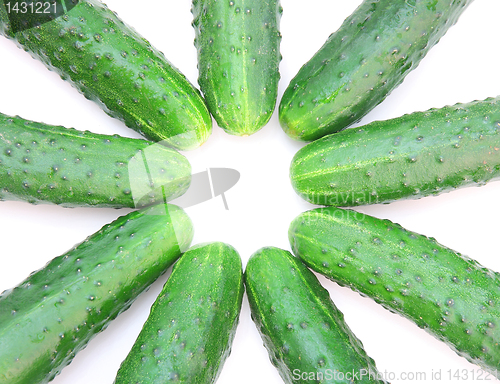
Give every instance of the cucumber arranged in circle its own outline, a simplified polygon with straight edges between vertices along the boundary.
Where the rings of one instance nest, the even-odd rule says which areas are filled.
[[[96,102],[110,115],[123,121],[129,127],[139,132],[147,138],[156,141],[165,141],[175,148],[186,150],[195,148],[205,142],[211,132],[212,121],[204,101],[199,93],[178,69],[167,60],[164,55],[149,44],[144,38],[118,18],[116,14],[98,0],[80,0],[76,1],[62,1],[66,8],[59,7],[51,19],[46,17],[40,20],[32,20],[33,14],[25,13],[27,21],[12,20],[12,15],[21,13],[9,11],[5,1],[0,2],[0,33],[13,40],[23,49],[67,80],[87,98]],[[37,26],[25,29],[24,24]]]
[[[338,283],[373,299],[390,311],[406,317],[446,344],[469,361],[496,375],[500,367],[500,274],[490,270],[473,260],[439,244],[436,240],[410,231],[388,220],[383,220],[353,211],[330,207],[324,207],[302,213],[290,224],[289,237],[294,254],[313,270]]]
[[[173,205],[156,205],[121,217],[106,226],[66,253],[52,260],[43,268],[34,272],[16,287],[3,292],[0,296],[0,384],[23,384],[46,383],[53,379],[95,335],[106,328],[112,320],[129,307],[139,294],[151,285],[188,247],[193,237],[192,222],[182,209]]]
[[[191,247],[174,265],[172,273],[152,307],[150,314],[129,354],[122,363],[115,380],[116,384],[140,383],[145,384],[173,382],[196,384],[210,384],[215,383],[229,354],[236,330],[244,292],[242,266],[240,256],[234,248],[224,243],[215,242],[201,244]]]
[[[220,127],[230,134],[242,136],[253,134],[262,128],[270,119],[276,104],[279,78],[280,46],[281,37],[279,27],[282,10],[279,0],[258,1],[254,0],[193,0],[192,12],[194,17],[193,25],[196,33],[195,44],[198,51],[199,84],[211,112]]]
[[[322,47],[299,71],[291,81],[284,93],[279,108],[280,123],[285,132],[294,139],[304,141],[313,141],[325,135],[337,132],[358,121],[377,105],[404,80],[405,76],[418,65],[421,60],[456,21],[472,0],[435,0],[431,1],[411,0],[365,0],[344,22],[340,28],[330,36]]]
[[[245,272],[245,285],[253,319],[261,335],[272,362],[277,368],[285,383],[345,383],[349,382],[364,383],[384,383],[372,360],[366,353],[361,342],[352,332],[344,320],[343,315],[331,301],[328,291],[322,287],[315,275],[298,259],[294,257],[287,251],[272,247],[265,247],[254,253],[248,261]]]
[[[54,126],[0,114],[0,200],[23,200],[32,203],[48,202],[68,207],[85,206],[116,207],[137,207],[169,201],[181,195],[188,189],[191,179],[191,167],[187,159],[173,148],[144,140],[84,132],[59,126]]]
[[[481,185],[500,176],[500,97],[408,114],[385,121],[377,121],[358,128],[350,128],[308,144],[297,152],[291,164],[290,176],[293,187],[298,194],[306,200],[316,205],[351,206],[390,202],[399,199],[414,199],[449,191],[464,186]]]

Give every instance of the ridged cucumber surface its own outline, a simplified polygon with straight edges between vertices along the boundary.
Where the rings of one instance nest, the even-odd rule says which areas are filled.
[[[291,81],[284,93],[279,108],[280,123],[287,134],[296,140],[313,141],[325,135],[339,131],[358,121],[378,104],[403,81],[406,75],[417,66],[422,59],[456,21],[472,0],[365,0],[343,23],[339,29],[331,35],[320,49],[299,71]]]
[[[287,251],[272,247],[265,247],[254,253],[248,261],[245,272],[245,285],[253,319],[261,335],[271,360],[286,384],[299,383],[384,383],[373,361],[366,353],[361,342],[352,332],[344,320],[343,314],[338,310],[331,300],[328,291],[322,287],[315,275],[298,259],[293,256]]]
[[[464,186],[483,184],[500,176],[500,97],[413,113],[385,121],[377,121],[358,128],[350,128],[308,144],[297,152],[291,164],[290,176],[293,187],[298,194],[306,200],[316,205],[351,206],[390,202],[399,199],[414,199],[449,191]]]
[[[16,287],[3,292],[0,296],[0,384],[35,384],[46,383],[53,379],[95,335],[106,328],[112,320],[129,307],[138,295],[153,283],[188,247],[193,237],[192,222],[183,210],[173,205],[157,205],[121,217],[106,226],[66,253],[52,260],[43,268],[34,272]]]
[[[460,355],[497,376],[500,365],[500,274],[490,270],[471,259],[439,244],[436,240],[410,231],[388,220],[383,220],[353,211],[330,207],[324,207],[302,213],[291,224],[289,230],[290,243],[295,254],[313,270],[376,301],[392,312],[402,315],[447,344]]]
[[[84,132],[59,126],[54,126],[0,114],[0,200],[23,200],[32,203],[48,202],[69,207],[83,206],[120,207],[136,207],[169,201],[183,194],[191,183],[191,166],[185,157],[172,148],[144,140]]]
[[[125,384],[136,383],[147,384],[173,382],[192,384],[210,384],[215,383],[230,352],[238,321],[244,289],[241,258],[234,248],[224,243],[216,242],[196,245],[188,250],[173,267],[172,273],[152,307],[150,314],[129,354],[122,363],[115,380],[115,384]]]
[[[218,124],[228,133],[241,136],[253,134],[259,130],[269,121],[276,104],[279,78],[280,48],[281,37],[279,27],[282,10],[279,0],[233,0],[229,1],[205,0],[193,0],[192,12],[194,17],[193,24],[196,33],[195,44],[198,51],[199,84],[210,110]]]
[[[87,98],[96,102],[110,115],[124,121],[126,125],[154,141],[166,141],[176,148],[186,150],[195,148],[205,142],[211,132],[212,120],[199,91],[156,49],[134,30],[119,19],[117,15],[97,0],[80,0],[68,10],[64,10],[52,20],[46,19],[40,20],[37,26],[25,29],[16,26],[9,18],[14,12],[9,13],[4,1],[0,1],[0,33],[13,40],[22,48],[73,85]],[[62,3],[75,3],[75,1],[62,1]]]

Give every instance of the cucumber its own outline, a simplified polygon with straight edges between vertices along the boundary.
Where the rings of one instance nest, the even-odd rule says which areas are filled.
[[[60,6],[56,13],[51,6],[51,18],[36,19],[40,14],[13,12],[12,6],[8,9],[5,1],[0,1],[0,33],[16,42],[18,46],[28,52],[73,85],[87,98],[97,103],[110,115],[121,120],[129,127],[154,141],[164,141],[178,149],[189,150],[197,147],[206,141],[211,132],[213,122],[200,94],[177,68],[168,61],[163,54],[150,45],[144,38],[118,18],[116,14],[98,0],[57,0]],[[10,2],[23,4],[20,0]],[[23,15],[27,20],[18,20]]]
[[[278,370],[284,382],[288,384],[297,383],[383,383],[382,374],[377,371],[374,361],[367,355],[360,340],[354,335],[345,322],[343,315],[332,302],[328,293],[321,285],[315,275],[298,259],[294,257],[287,251],[272,247],[265,247],[254,253],[248,261],[245,272],[245,285],[252,316],[267,349],[272,363]]]
[[[230,352],[238,321],[244,291],[241,259],[236,250],[228,244],[217,242],[196,245],[187,251],[174,266],[172,273],[152,307],[150,314],[130,352],[119,368],[114,384],[140,383],[144,384],[174,382],[197,384],[215,383]]]
[[[285,132],[293,139],[304,141],[313,141],[327,134],[337,132],[358,121],[377,105],[404,80],[405,76],[418,65],[421,60],[456,21],[472,0],[365,0],[343,23],[341,27],[327,39],[325,43],[299,71],[291,81],[284,93],[279,108],[280,123]]]
[[[500,97],[404,115],[401,117],[384,121],[377,121],[358,128],[350,128],[308,144],[297,152],[291,163],[290,176],[293,187],[298,194],[306,200],[316,205],[351,206],[390,202],[399,199],[414,199],[449,191],[464,186],[475,185],[480,186],[499,177],[500,169]]]
[[[209,0],[193,0],[192,11],[194,17],[193,24],[196,33],[195,44],[198,52],[199,84],[210,111],[220,127],[230,134],[242,136],[253,134],[262,128],[269,121],[276,104],[279,78],[280,46],[281,37],[279,27],[282,10],[279,0],[229,0],[225,1]]]
[[[439,244],[436,240],[407,230],[388,220],[382,220],[353,211],[330,207],[316,209],[300,214],[289,226],[289,239],[294,253],[313,270],[374,300],[392,312],[402,315],[448,345],[460,355],[498,377],[500,356],[500,302],[498,292],[500,284],[500,274],[490,270],[473,260]]]
[[[152,284],[180,255],[190,244],[193,234],[192,222],[182,209],[173,205],[156,205],[121,217],[106,226],[66,253],[52,260],[43,268],[34,272],[16,287],[3,292],[0,296],[0,384],[35,384],[47,383],[54,378],[95,335],[106,328],[112,320],[129,307],[138,295]]]
[[[116,207],[140,207],[145,205],[169,201],[181,195],[188,189],[191,179],[191,167],[187,159],[174,149],[145,140],[96,134],[58,126],[54,126],[0,114],[0,200],[20,200],[36,203],[48,202],[68,207],[85,206]]]

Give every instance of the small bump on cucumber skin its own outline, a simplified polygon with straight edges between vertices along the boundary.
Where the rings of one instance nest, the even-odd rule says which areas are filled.
[[[190,185],[191,175],[191,167],[187,159],[174,149],[144,140],[97,134],[30,121],[19,117],[12,117],[0,114],[0,200],[20,200],[32,203],[52,203],[67,207],[85,206],[114,207],[137,207],[169,201],[183,194]],[[138,189],[148,192],[140,199],[132,193]],[[139,172],[143,167],[148,166],[148,172]],[[154,185],[149,179],[153,178]]]
[[[136,32],[124,23],[103,4],[95,0],[86,0],[79,3],[66,14],[40,26],[13,34],[8,32],[8,23],[0,18],[0,31],[3,27],[5,36],[14,40],[19,47],[30,53],[32,57],[43,62],[47,67],[60,75],[62,79],[67,80],[87,98],[99,104],[107,114],[120,120],[149,139],[155,141],[165,141],[177,149],[188,150],[196,148],[207,140],[210,135],[212,127],[212,120],[201,94],[189,82],[165,57]]]
[[[468,0],[451,1],[439,0],[430,5],[427,1],[384,0],[378,1],[366,0],[345,20],[340,29],[331,35],[320,50],[303,66],[291,81],[284,93],[279,108],[280,123],[286,133],[293,139],[304,141],[313,141],[325,135],[337,132],[358,121],[378,104],[403,81],[406,75],[418,65],[420,61],[458,19],[461,14],[472,1]]]
[[[279,77],[279,64],[281,57],[279,48],[281,39],[279,28],[282,11],[279,0],[258,1],[250,0],[229,0],[225,1],[203,0],[193,0],[192,12],[194,18],[192,24],[196,32],[195,45],[198,51],[199,84],[211,112],[217,122],[227,133],[240,136],[253,134],[262,128],[270,119],[276,105]]]
[[[500,309],[499,293],[500,274],[483,267],[477,262],[439,244],[435,239],[411,232],[388,220],[381,220],[358,212],[329,207],[312,210],[301,214],[289,226],[289,239],[294,253],[308,266],[315,271],[338,283],[373,299],[390,311],[406,317],[438,339],[443,341],[459,354],[487,371],[498,373],[500,357],[500,333],[499,329]]]
[[[306,383],[347,382],[341,378],[334,380],[328,376],[334,372],[371,372],[372,380],[366,375],[361,377],[356,383],[384,383],[376,368],[374,362],[365,352],[362,344],[351,331],[345,322],[342,314],[331,301],[328,291],[322,287],[314,274],[298,259],[294,257],[287,251],[272,247],[265,247],[254,253],[248,261],[244,276],[247,295],[249,300],[252,317],[260,333],[273,365],[276,366],[285,383]],[[300,376],[304,373],[308,376],[305,380]],[[315,381],[311,381],[311,372]],[[324,380],[319,380],[322,374]]]
[[[105,329],[111,321],[130,306],[137,296],[153,283],[188,247],[193,237],[192,222],[182,209],[172,205],[157,205],[121,217],[106,226],[66,253],[50,261],[44,268],[34,272],[15,288],[4,291],[0,297],[0,384],[22,384],[49,383],[97,333]]]
[[[462,187],[473,185],[480,186],[500,176],[500,97],[483,100],[414,113],[386,121],[377,121],[358,128],[350,128],[338,133],[327,136],[307,145],[298,151],[291,163],[290,172],[291,183],[296,192],[307,201],[317,205],[352,206],[389,202],[401,199],[414,199],[446,192]]]
[[[240,256],[234,248],[224,243],[216,242],[196,245],[189,249],[174,266],[172,273],[152,307],[150,314],[130,353],[122,363],[114,383],[119,384],[139,383],[143,384],[162,383],[172,381],[193,384],[202,384],[215,383],[224,363],[230,352],[238,321],[244,289],[242,267]]]

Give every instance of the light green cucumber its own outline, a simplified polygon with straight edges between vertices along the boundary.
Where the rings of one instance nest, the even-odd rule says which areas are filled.
[[[331,35],[319,50],[299,71],[291,81],[284,93],[279,108],[280,123],[286,133],[294,139],[304,141],[313,141],[325,135],[339,131],[358,121],[377,105],[404,80],[405,76],[419,64],[422,59],[456,21],[472,0],[365,0],[343,23],[341,27]]]
[[[314,274],[298,259],[294,257],[287,251],[272,247],[265,247],[254,253],[248,261],[245,272],[245,285],[253,319],[261,335],[271,360],[286,384],[329,383],[384,383],[383,376],[376,368],[374,361],[367,355],[360,340],[354,335],[345,322],[343,315],[332,302],[328,292],[323,288]]]
[[[376,301],[390,311],[406,317],[438,339],[444,342],[466,359],[497,376],[500,368],[500,274],[490,270],[471,259],[439,244],[436,240],[407,230],[388,220],[383,220],[353,211],[330,207],[324,207],[301,213],[289,226],[289,239],[294,253],[313,270]]]
[[[193,25],[196,33],[195,44],[198,51],[199,84],[211,112],[220,127],[230,134],[242,136],[253,134],[262,128],[269,120],[275,108],[279,81],[280,45],[281,38],[279,27],[282,10],[279,0],[229,0],[225,1],[209,0],[193,0],[192,12],[194,17]]]
[[[173,205],[156,205],[121,217],[106,226],[66,253],[52,260],[43,268],[34,272],[16,287],[5,291],[0,296],[0,384],[44,384],[52,380],[96,334],[105,329],[111,321],[130,306],[137,296],[152,284],[186,249],[192,240],[193,230],[191,221],[183,210]]]
[[[49,8],[50,14],[36,14],[28,8],[28,13],[15,12],[12,5],[8,8],[6,0],[0,0],[0,33],[12,40],[38,60],[67,80],[87,98],[99,104],[108,114],[121,120],[129,127],[139,132],[147,138],[156,141],[165,141],[176,148],[186,150],[195,148],[204,143],[211,133],[212,121],[206,106],[198,90],[155,48],[134,30],[119,19],[117,15],[98,0],[56,0],[57,9]],[[22,4],[25,0],[9,2]]]
[[[377,121],[358,128],[351,128],[325,137],[307,145],[298,151],[291,163],[290,172],[291,183],[296,192],[307,201],[318,205],[351,206],[390,202],[400,199],[414,199],[450,191],[460,187],[474,185],[480,186],[500,176],[500,97],[408,114],[385,121]]]
[[[236,250],[228,244],[217,242],[196,245],[187,251],[174,266],[172,273],[152,307],[150,314],[130,352],[120,367],[114,383],[119,384],[141,383],[146,384],[173,382],[189,384],[210,384],[215,383],[230,352],[238,321],[244,291],[241,259]]]
[[[0,200],[21,200],[33,203],[53,203],[68,207],[85,206],[114,207],[137,207],[169,201],[183,194],[191,183],[191,167],[187,159],[175,150],[161,144],[143,140],[84,132],[59,126],[54,126],[0,114]]]

